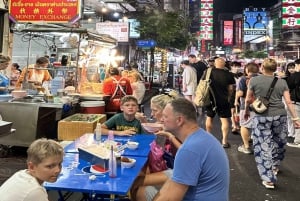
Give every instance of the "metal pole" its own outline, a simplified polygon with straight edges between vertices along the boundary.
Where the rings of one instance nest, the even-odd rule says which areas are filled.
[[[29,32],[29,41],[28,48],[27,61],[26,72],[25,72],[22,84],[22,89],[29,89],[29,84],[27,79],[28,69],[30,64],[30,60],[31,44],[32,36],[32,32]]]

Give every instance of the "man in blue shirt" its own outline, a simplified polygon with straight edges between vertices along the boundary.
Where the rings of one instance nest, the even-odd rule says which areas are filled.
[[[172,178],[166,181],[159,193],[155,196],[155,201],[163,201],[167,200],[178,201],[198,201],[202,200],[209,201],[229,201],[229,163],[226,153],[216,138],[199,127],[196,118],[196,111],[191,102],[182,98],[174,100],[165,107],[162,118],[165,130],[170,132],[180,140],[183,142],[176,155],[175,160]]]

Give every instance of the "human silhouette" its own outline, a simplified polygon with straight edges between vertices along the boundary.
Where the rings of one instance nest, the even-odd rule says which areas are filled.
[[[253,25],[253,28],[262,28],[260,27],[255,27],[259,24],[262,24],[265,29],[266,29],[266,26],[262,21],[263,18],[259,12],[258,15],[256,17],[257,20],[256,21]]]

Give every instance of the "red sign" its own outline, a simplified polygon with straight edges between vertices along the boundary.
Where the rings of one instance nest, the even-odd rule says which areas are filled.
[[[79,20],[81,11],[81,0],[38,0],[40,1],[32,0],[10,0],[9,10],[10,18],[13,22],[27,22],[36,23],[40,22],[59,23],[74,23]]]
[[[232,45],[233,43],[233,21],[224,21],[224,37],[223,44],[226,45]]]

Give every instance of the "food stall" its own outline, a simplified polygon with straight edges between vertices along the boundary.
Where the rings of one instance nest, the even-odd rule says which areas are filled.
[[[27,146],[36,139],[43,137],[57,139],[57,124],[59,120],[76,113],[80,112],[79,103],[81,97],[95,98],[102,100],[106,98],[101,92],[101,84],[99,80],[89,80],[85,73],[89,67],[90,55],[85,55],[82,53],[92,46],[102,46],[108,48],[116,47],[117,43],[116,40],[107,35],[100,35],[83,28],[77,28],[54,25],[49,25],[28,24],[17,31],[28,34],[37,33],[46,33],[74,33],[78,34],[78,41],[76,41],[77,47],[73,47],[61,48],[59,54],[72,55],[76,55],[67,66],[61,66],[57,67],[53,66],[45,70],[54,71],[53,75],[57,75],[57,72],[61,72],[63,76],[71,75],[68,72],[72,71],[74,82],[70,85],[75,88],[75,93],[70,93],[62,97],[58,97],[56,93],[53,99],[46,99],[47,95],[35,93],[30,93],[30,95],[22,98],[12,98],[12,97],[5,101],[0,101],[0,113],[4,121],[14,122],[12,127],[17,130],[9,135],[0,136],[0,144],[12,146]],[[81,46],[81,41],[87,41],[87,46]],[[23,86],[23,90],[28,90]],[[67,76],[63,79],[68,79]],[[28,52],[28,57],[30,56]]]

